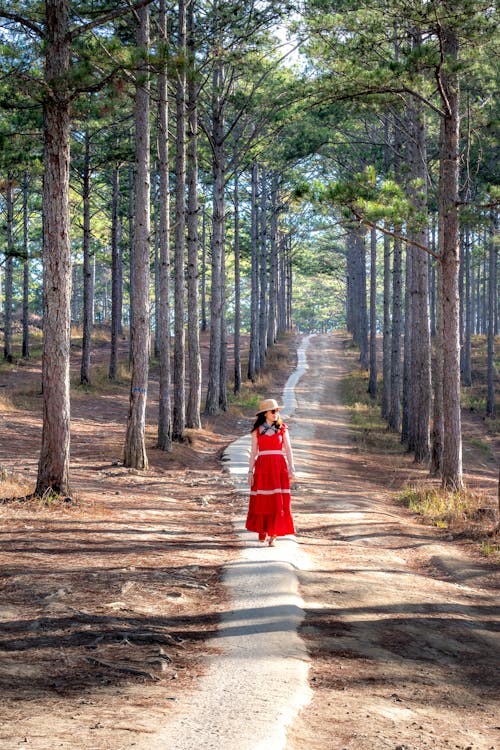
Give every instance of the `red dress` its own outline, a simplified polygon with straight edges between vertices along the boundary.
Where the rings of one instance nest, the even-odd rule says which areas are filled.
[[[282,424],[278,432],[272,430],[263,434],[257,429],[258,452],[254,467],[253,481],[251,489],[248,513],[246,523],[246,529],[256,532],[260,535],[281,536],[295,533],[294,525],[291,513],[291,501],[289,471],[283,450],[284,435],[287,429],[286,425]]]

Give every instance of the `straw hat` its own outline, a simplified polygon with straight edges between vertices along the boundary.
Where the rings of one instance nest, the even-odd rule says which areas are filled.
[[[259,407],[257,413],[256,411],[256,416],[263,412],[266,412],[272,410],[279,410],[283,407],[274,399],[265,399],[259,403]]]

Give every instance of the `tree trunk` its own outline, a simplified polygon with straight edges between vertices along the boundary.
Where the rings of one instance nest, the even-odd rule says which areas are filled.
[[[201,360],[199,336],[199,317],[198,290],[199,270],[198,201],[198,121],[197,104],[198,90],[193,69],[189,77],[188,92],[188,239],[188,349],[189,373],[189,389],[186,419],[187,428],[201,429],[200,411],[201,407]],[[194,66],[194,55],[193,2],[191,2],[188,11],[188,24],[190,59]]]
[[[268,300],[267,291],[268,264],[267,251],[267,177],[266,170],[262,167],[260,177],[261,190],[260,197],[260,232],[259,287],[259,344],[258,363],[259,371],[265,367],[267,340],[267,306]]]
[[[371,229],[370,256],[370,331],[369,348],[370,356],[368,393],[374,400],[377,396],[378,386],[377,377],[378,379],[377,356],[376,327],[377,323],[376,318],[376,265],[377,243],[376,229]]]
[[[86,130],[84,140],[83,192],[83,315],[82,353],[81,360],[80,383],[85,385],[90,383],[90,366],[91,344],[93,317],[93,308],[94,286],[93,282],[91,248],[90,205],[90,136]]]
[[[68,2],[59,0],[45,0],[46,25],[45,48],[45,80],[47,88],[43,109],[44,153],[44,175],[42,199],[43,224],[44,296],[42,374],[43,406],[42,439],[35,495],[42,495],[50,489],[59,494],[69,494],[70,417],[69,371],[71,276],[69,203],[70,137],[70,101],[67,78],[70,56],[70,44],[68,14]]]
[[[145,421],[149,367],[150,341],[149,300],[150,268],[150,127],[149,116],[150,100],[148,66],[146,57],[149,49],[149,6],[138,9],[137,46],[142,55],[136,66],[137,80],[135,102],[136,180],[135,242],[131,278],[133,282],[133,296],[131,300],[132,321],[132,370],[128,420],[124,454],[124,465],[135,469],[148,469],[145,441]]]
[[[206,283],[207,275],[206,271],[207,267],[207,253],[206,230],[206,206],[203,202],[202,211],[202,217],[201,264],[201,331],[204,332],[208,329],[207,319],[206,288],[207,284]]]
[[[412,269],[414,294],[413,305],[412,353],[411,358],[413,370],[413,388],[411,428],[411,444],[416,463],[428,461],[430,449],[431,370],[428,273],[428,254],[416,247],[412,255]],[[423,215],[427,213],[427,169],[426,132],[423,105],[419,100],[414,100],[412,104],[413,136],[411,140],[412,146],[412,189],[411,200],[416,212]],[[425,246],[428,241],[426,227],[411,233],[412,239]]]
[[[112,175],[112,205],[111,228],[111,246],[112,280],[111,327],[111,343],[110,352],[109,375],[110,380],[116,381],[118,370],[118,348],[119,328],[121,313],[119,305],[120,301],[120,263],[118,233],[119,227],[119,215],[118,211],[119,201],[119,165],[115,164]]]
[[[269,303],[268,312],[267,343],[268,347],[272,346],[276,341],[277,327],[278,292],[277,288],[278,280],[278,213],[279,209],[278,204],[278,177],[277,172],[273,173],[271,188],[271,212],[270,235],[270,257],[269,280]]]
[[[436,287],[436,329],[434,345],[433,390],[434,397],[433,402],[433,413],[431,435],[430,472],[432,476],[441,476],[442,468],[444,435],[443,434],[443,381],[444,377],[443,364],[443,306],[442,302],[443,294],[442,283],[443,283],[441,263],[438,263],[436,269],[437,280]],[[439,225],[439,235],[442,230],[440,220]]]
[[[441,71],[441,82],[445,112],[441,120],[439,195],[439,204],[443,225],[441,255],[443,270],[443,422],[444,438],[442,476],[442,485],[456,490],[463,488],[462,463],[462,444],[460,398],[459,298],[458,279],[459,268],[458,223],[459,139],[459,85],[457,68],[459,47],[456,33],[450,29],[443,29],[443,51],[446,68]]]
[[[186,190],[186,6],[185,0],[178,0],[178,51],[179,63],[177,71],[176,94],[176,129],[175,236],[174,261],[174,351],[173,374],[173,419],[172,440],[181,441],[184,437],[186,404],[185,391],[185,249],[186,214],[185,198]]]
[[[170,247],[169,239],[170,233],[169,156],[168,126],[169,122],[167,64],[164,59],[158,77],[158,158],[159,180],[159,253],[158,285],[159,301],[158,307],[159,327],[158,345],[159,351],[159,401],[158,424],[158,447],[164,451],[170,451],[172,427],[170,390]],[[166,0],[160,0],[159,25],[160,40],[166,45],[167,41]]]
[[[213,80],[212,125],[213,165],[213,218],[212,243],[210,320],[210,346],[209,353],[207,394],[205,411],[207,415],[217,415],[220,410],[220,400],[221,388],[220,379],[222,347],[223,282],[222,277],[222,255],[224,251],[224,193],[225,171],[224,136],[223,68],[222,61],[218,60],[214,67]]]
[[[495,323],[496,319],[495,302],[497,291],[497,247],[498,219],[497,212],[493,209],[490,228],[489,257],[489,285],[488,308],[487,360],[487,394],[486,415],[492,418],[495,414],[495,366],[494,359],[495,337]]]
[[[24,257],[23,264],[23,314],[22,319],[23,323],[22,346],[22,356],[26,359],[30,357],[29,338],[29,295],[30,285],[29,262],[28,227],[29,222],[28,207],[28,197],[29,189],[27,172],[25,172],[23,182],[23,253]]]
[[[359,359],[361,367],[366,371],[369,366],[368,323],[367,304],[366,273],[366,233],[364,227],[359,227],[356,231],[356,261],[358,266],[357,281],[357,297],[358,329],[360,353]]]
[[[392,324],[391,347],[391,386],[390,391],[391,395],[388,424],[393,431],[399,432],[401,423],[401,339],[403,326],[402,307],[402,251],[401,240],[395,238],[393,253],[393,278],[392,301]],[[394,234],[399,234],[399,230],[396,226]]]
[[[241,388],[241,284],[240,257],[240,231],[239,198],[238,151],[238,142],[236,138],[234,149],[234,190],[233,194],[234,208],[234,276],[235,298],[234,327],[234,393],[239,395]]]
[[[382,374],[383,380],[381,406],[381,416],[387,421],[389,417],[391,394],[390,392],[391,382],[390,374],[391,370],[391,316],[390,312],[391,298],[391,275],[390,271],[391,245],[390,237],[385,233],[383,239],[384,254],[383,289],[384,289],[383,304],[383,331],[382,354]],[[389,119],[386,118],[384,124],[384,172],[388,175],[391,166],[389,136]],[[386,222],[387,229],[389,224]]]
[[[251,291],[250,314],[250,337],[248,371],[248,379],[254,382],[257,373],[258,353],[258,306],[259,294],[258,290],[259,286],[258,263],[258,205],[257,201],[258,187],[258,168],[255,163],[252,168],[251,187]]]
[[[228,407],[228,398],[227,387],[228,373],[227,369],[228,349],[227,319],[226,308],[226,280],[225,253],[223,249],[221,260],[221,288],[222,302],[221,317],[221,344],[219,394],[219,406],[222,411],[227,411]],[[223,239],[223,248],[226,245]],[[223,238],[226,236],[223,233]]]
[[[133,325],[133,311],[132,300],[134,296],[134,280],[132,271],[134,264],[135,238],[135,204],[136,200],[135,189],[135,185],[136,181],[134,173],[134,166],[129,167],[128,181],[129,185],[128,198],[128,217],[129,231],[128,235],[129,251],[129,362],[132,363],[132,347]]]
[[[5,286],[4,309],[4,358],[8,360],[12,360],[12,317],[13,295],[13,260],[14,252],[13,229],[13,179],[10,173],[7,175],[6,196],[7,220],[7,248],[5,266]]]
[[[471,354],[471,325],[472,321],[471,312],[471,285],[470,262],[471,249],[470,246],[470,227],[466,226],[465,230],[464,247],[464,308],[464,327],[462,373],[462,384],[466,387],[470,387],[472,383]]]

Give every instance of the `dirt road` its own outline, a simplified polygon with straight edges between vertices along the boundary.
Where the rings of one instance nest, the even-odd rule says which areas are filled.
[[[300,424],[314,424],[314,439],[305,445],[295,440],[297,464],[302,471],[301,489],[295,503],[298,539],[314,563],[309,571],[300,571],[300,588],[307,614],[301,630],[311,656],[310,681],[314,696],[288,736],[288,750],[354,750],[450,748],[482,750],[500,749],[500,662],[499,583],[498,570],[467,557],[456,543],[446,540],[444,532],[424,527],[387,498],[388,476],[365,455],[360,456],[348,435],[344,410],[340,404],[339,382],[346,363],[340,337],[319,336],[312,339],[308,351],[309,371],[296,388],[299,407],[292,424],[292,434],[300,432]]]

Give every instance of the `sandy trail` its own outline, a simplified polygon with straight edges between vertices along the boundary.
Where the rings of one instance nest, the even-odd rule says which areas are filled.
[[[288,750],[391,748],[398,749],[451,748],[485,750],[500,747],[500,644],[498,576],[491,567],[470,561],[455,543],[445,543],[442,532],[417,524],[406,511],[393,505],[384,491],[388,478],[372,473],[348,437],[345,409],[340,405],[339,382],[346,365],[340,336],[313,337],[308,352],[309,372],[296,389],[299,406],[294,421],[298,425],[314,423],[314,440],[306,445],[296,444],[297,464],[302,472],[301,492],[295,503],[300,543],[313,561],[311,569],[300,571],[300,587],[307,614],[302,630],[312,658],[310,678],[314,696],[289,735]]]

